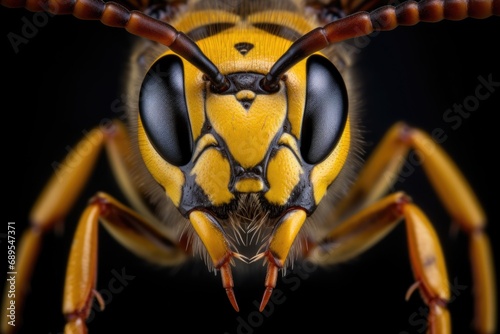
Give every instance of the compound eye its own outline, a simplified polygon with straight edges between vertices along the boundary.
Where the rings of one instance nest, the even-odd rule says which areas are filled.
[[[139,112],[145,131],[150,141],[157,152],[169,163],[176,166],[186,165],[192,157],[192,138],[188,112],[185,98],[184,73],[182,60],[178,56],[170,55],[161,58],[155,62],[147,74],[142,84],[140,93]]]
[[[324,57],[315,55],[307,59],[307,77],[306,100],[300,140],[300,149],[303,160],[310,164],[317,164],[325,159],[333,150],[341,136],[347,120],[348,111],[348,106],[347,91],[343,80],[340,73],[330,61]]]

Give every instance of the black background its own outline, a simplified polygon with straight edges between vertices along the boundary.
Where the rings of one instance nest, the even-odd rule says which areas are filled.
[[[88,325],[91,333],[169,333],[203,331],[214,333],[267,333],[297,331],[299,323],[309,332],[362,333],[381,331],[385,333],[422,333],[425,307],[416,293],[407,303],[403,298],[412,281],[403,223],[379,244],[356,260],[328,270],[319,269],[291,271],[288,282],[279,280],[278,287],[283,291],[285,300],[266,315],[258,315],[253,301],[260,301],[263,290],[263,273],[247,278],[235,274],[235,291],[241,310],[238,315],[233,311],[221,286],[220,279],[201,266],[188,265],[178,270],[159,269],[143,263],[125,250],[101,228],[97,290],[105,290],[117,271],[133,276],[120,291],[112,294],[104,312],[96,312]],[[18,233],[26,226],[29,210],[42,186],[52,172],[52,163],[61,161],[68,147],[72,147],[82,134],[104,119],[113,116],[110,106],[120,95],[120,78],[129,36],[125,31],[104,26],[98,22],[80,21],[71,16],[38,18],[39,27],[35,35],[15,53],[7,37],[9,33],[21,34],[24,21],[35,22],[34,14],[25,10],[0,8],[0,49],[3,152],[3,202],[1,213],[4,224],[15,220]],[[500,111],[500,87],[454,131],[442,118],[445,111],[475,93],[479,76],[500,82],[499,18],[458,22],[422,23],[414,27],[404,27],[369,38],[368,44],[360,49],[362,57],[357,67],[366,109],[364,119],[368,152],[393,122],[404,120],[427,131],[442,128],[449,137],[442,145],[451,154],[473,186],[489,217],[488,229],[496,256],[499,248],[498,180],[497,165],[498,146],[496,112]],[[87,199],[100,189],[121,198],[104,159],[102,159],[76,207],[68,219],[63,231],[47,234],[37,266],[25,312],[24,333],[61,333],[64,322],[60,309],[67,256],[76,221]],[[421,169],[417,168],[398,188],[407,191],[431,218],[440,236],[448,263],[450,280],[462,286],[450,305],[455,333],[469,333],[472,316],[472,289],[466,236],[462,233],[450,238],[450,219],[437,200]],[[6,248],[2,238],[2,252],[6,263]]]

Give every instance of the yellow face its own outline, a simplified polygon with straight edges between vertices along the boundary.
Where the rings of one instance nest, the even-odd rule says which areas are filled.
[[[290,41],[264,32],[249,25],[245,34],[228,29],[218,34],[215,42],[213,38],[202,39],[198,43],[203,51],[218,67],[230,84],[229,89],[223,92],[215,91],[197,68],[170,52],[166,52],[153,64],[142,86],[138,128],[140,147],[148,169],[182,213],[187,214],[194,209],[207,209],[221,216],[242,194],[257,193],[261,203],[278,214],[290,207],[300,207],[309,212],[313,211],[342,168],[349,150],[350,138],[345,91],[340,75],[329,61],[321,55],[314,55],[300,62],[287,72],[286,79],[281,81],[279,90],[270,94],[260,87],[260,82],[276,60],[290,45]],[[220,42],[234,47],[221,52]]]

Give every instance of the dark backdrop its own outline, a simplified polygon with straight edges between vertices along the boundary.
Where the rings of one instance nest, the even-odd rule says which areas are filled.
[[[101,230],[100,240],[98,290],[106,290],[118,271],[129,276],[112,294],[103,293],[108,301],[105,312],[96,312],[89,323],[90,333],[166,333],[204,331],[212,333],[271,333],[297,330],[299,322],[310,332],[361,333],[380,331],[387,333],[422,333],[426,309],[416,293],[408,303],[403,298],[412,282],[404,225],[400,225],[382,242],[356,260],[328,270],[300,268],[290,272],[289,280],[279,282],[285,301],[264,315],[258,315],[253,302],[260,299],[263,291],[263,274],[247,279],[237,275],[235,291],[241,308],[239,315],[232,310],[221,286],[220,279],[203,268],[189,265],[176,271],[158,269],[139,261]],[[25,11],[0,8],[0,42],[2,91],[3,176],[2,237],[6,236],[6,221],[15,221],[18,233],[26,226],[29,209],[52,170],[51,163],[59,161],[82,134],[105,118],[114,116],[109,106],[120,97],[119,88],[128,35],[125,31],[106,27],[97,22],[78,21],[73,16],[51,17]],[[449,136],[443,145],[464,171],[485,207],[490,223],[488,229],[496,254],[500,235],[497,186],[498,125],[494,114],[500,109],[500,86],[455,130],[442,118],[446,110],[474,95],[480,76],[500,82],[498,39],[500,19],[447,22],[404,27],[367,39],[360,49],[362,57],[358,67],[366,106],[365,117],[367,152],[377,143],[386,129],[398,120],[405,120],[428,131],[440,128]],[[47,235],[36,269],[26,310],[24,333],[58,333],[62,331],[61,299],[67,255],[78,214],[95,191],[101,190],[120,196],[103,158],[62,233]],[[472,313],[472,289],[466,237],[460,233],[454,238],[450,237],[450,219],[439,204],[421,170],[417,168],[398,188],[406,190],[434,221],[447,257],[450,280],[459,285],[451,306],[455,333],[469,333]],[[40,26],[28,39],[15,53],[7,37],[9,33],[21,34],[26,21],[35,22]],[[5,269],[6,249],[2,238],[3,265]]]

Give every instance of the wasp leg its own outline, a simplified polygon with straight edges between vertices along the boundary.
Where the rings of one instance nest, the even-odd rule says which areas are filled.
[[[259,308],[261,312],[265,307],[268,302],[273,290],[276,285],[278,274],[278,270],[284,267],[290,250],[307,217],[306,211],[299,209],[294,209],[284,214],[272,234],[266,250],[252,258],[251,261],[256,261],[264,257],[268,264],[265,285],[266,289]]]
[[[454,221],[470,237],[470,258],[474,282],[475,314],[474,326],[477,332],[484,333],[494,333],[496,328],[496,283],[491,248],[489,239],[485,233],[486,223],[486,218],[482,208],[473,191],[457,167],[447,154],[424,132],[401,123],[397,123],[388,132],[365,165],[353,187],[332,215],[332,219],[338,219],[343,220],[351,214],[372,203],[393,187],[397,181],[406,157],[411,149],[416,153],[427,176],[443,204],[452,217]]]
[[[81,216],[73,241],[67,267],[63,305],[63,312],[67,320],[64,333],[87,333],[85,321],[90,312],[93,298],[96,294],[95,289],[97,269],[98,231],[99,219],[111,235],[132,252],[148,260],[156,263],[173,265],[184,261],[186,254],[177,244],[157,230],[151,228],[142,217],[110,196],[104,193],[99,193],[91,200]]]
[[[447,271],[443,254],[437,234],[426,216],[410,199],[406,194],[399,192],[387,196],[356,213],[333,230],[311,250],[307,257],[310,261],[320,264],[331,264],[347,260],[356,256],[365,251],[383,238],[401,221],[405,220],[411,266],[423,300],[428,305],[430,310],[428,318],[429,333],[451,333],[451,328],[449,312],[446,306],[450,296]]]
[[[40,250],[44,234],[53,229],[56,224],[62,221],[74,203],[78,195],[85,184],[99,155],[104,139],[102,132],[95,128],[70,152],[63,162],[62,167],[54,174],[34,205],[29,215],[30,227],[24,231],[20,239],[19,250],[17,258],[16,303],[17,315],[20,323],[24,303],[29,287],[33,269]],[[8,301],[6,290],[3,298],[2,317],[2,333],[13,333],[17,327],[7,325],[5,312]]]
[[[109,128],[96,128],[89,132],[85,136],[65,158],[47,184],[35,203],[29,215],[30,226],[23,233],[20,239],[17,260],[16,295],[16,315],[20,325],[23,307],[29,288],[31,276],[42,245],[44,234],[54,229],[58,223],[62,222],[78,197],[86,183],[101,152],[103,146],[105,146],[114,174],[128,200],[133,204],[134,208],[149,220],[154,219],[148,208],[143,203],[138,190],[126,175],[130,175],[131,168],[126,157],[130,155],[130,142],[124,124],[115,120]],[[1,326],[1,332],[7,334],[14,333],[19,326],[8,326],[5,314],[9,301],[5,289],[3,299]]]
[[[234,288],[234,284],[231,269],[232,259],[235,257],[242,260],[246,259],[242,255],[232,251],[229,243],[220,225],[215,218],[206,212],[194,210],[189,215],[189,219],[196,233],[200,238],[212,261],[215,269],[220,269],[223,286],[226,291],[228,297],[231,304],[236,311],[239,311],[239,307],[236,300],[233,288]]]

